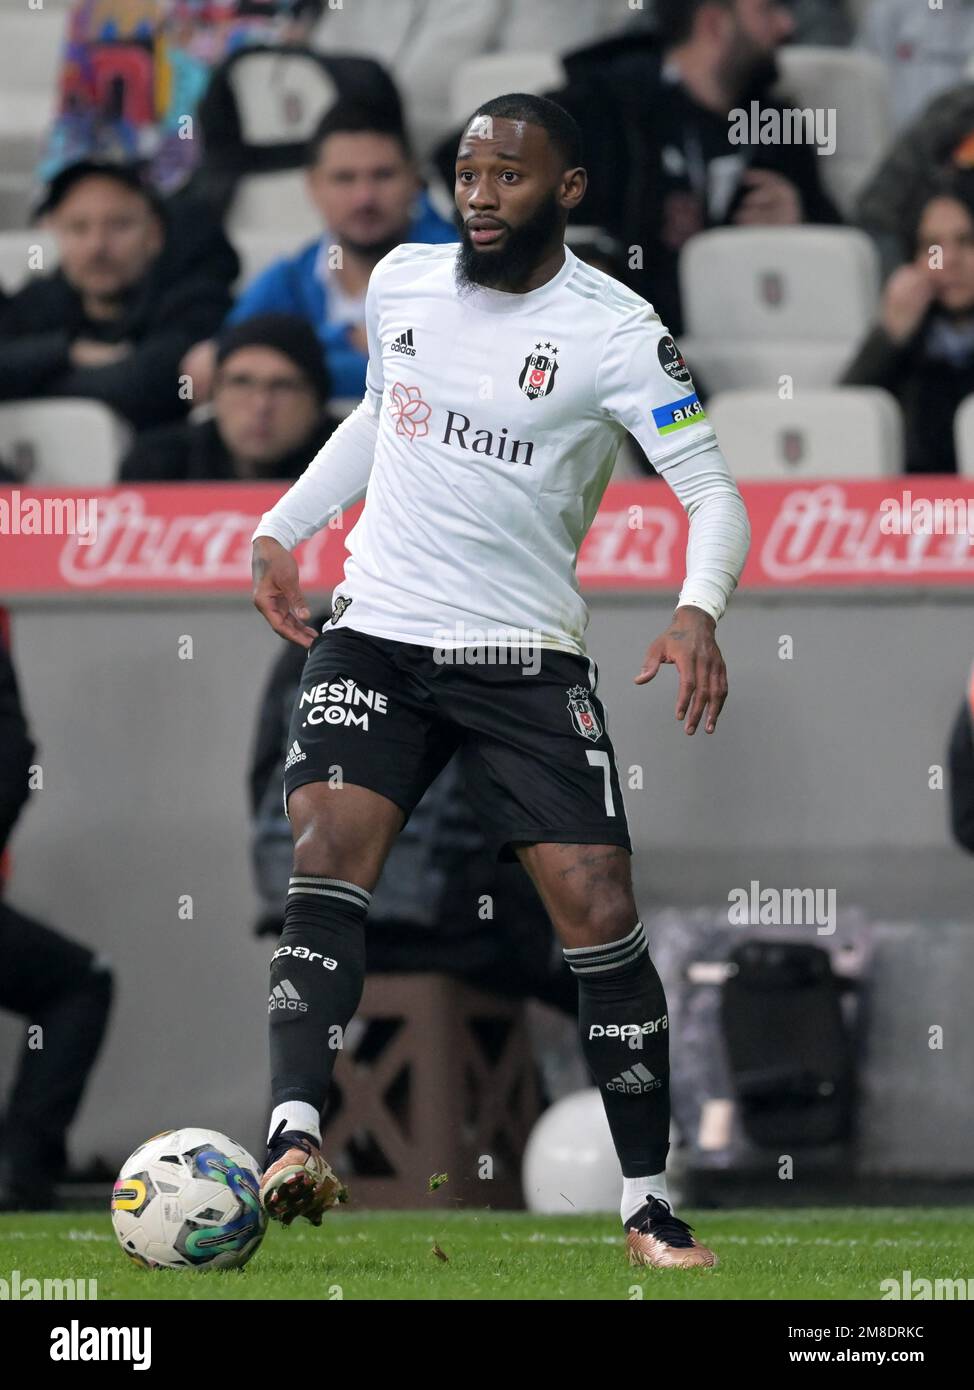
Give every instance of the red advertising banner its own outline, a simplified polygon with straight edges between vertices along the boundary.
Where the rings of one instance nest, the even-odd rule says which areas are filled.
[[[156,485],[93,490],[0,488],[0,596],[110,592],[245,591],[250,587],[250,538],[259,518],[286,489],[277,483]],[[740,486],[751,518],[752,544],[741,587],[760,591],[837,587],[894,588],[974,586],[974,479],[917,476],[883,480],[753,483]],[[687,518],[675,495],[662,482],[649,480],[611,484],[579,557],[578,574],[581,590],[678,590],[684,576]],[[358,506],[343,516],[341,527],[325,527],[298,549],[302,581],[307,590],[330,589],[342,578],[346,536],[360,513]]]

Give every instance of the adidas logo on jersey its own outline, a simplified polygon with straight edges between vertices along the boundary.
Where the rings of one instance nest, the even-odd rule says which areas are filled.
[[[412,357],[416,355],[416,350],[414,346],[413,329],[410,328],[399,335],[394,339],[391,345],[391,351]]]
[[[269,997],[268,1013],[278,1010],[285,1010],[293,1012],[307,1012],[308,1006],[301,998],[299,993],[289,980],[284,980],[274,987]]]
[[[297,740],[295,740],[289,749],[284,769],[286,773],[293,764],[306,760],[306,753],[302,751]]]
[[[620,1075],[608,1082],[606,1086],[606,1091],[621,1092],[632,1094],[640,1094],[661,1087],[662,1081],[654,1076],[642,1063],[636,1063],[631,1069],[627,1069]]]

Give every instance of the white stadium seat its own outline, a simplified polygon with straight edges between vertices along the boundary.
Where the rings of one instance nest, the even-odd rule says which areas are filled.
[[[272,173],[250,175],[240,178],[226,220],[226,229],[231,241],[235,243],[242,233],[280,234],[286,228],[292,249],[297,249],[307,241],[321,236],[321,220],[308,195],[304,170],[296,169]]]
[[[51,234],[41,232],[36,229],[0,232],[0,289],[9,294],[14,293],[25,285],[32,275],[46,275],[56,268],[58,262],[56,241]]]
[[[954,437],[958,474],[974,478],[974,395],[970,395],[962,402],[954,417]]]
[[[798,227],[769,229],[723,228],[702,233],[687,242],[680,257],[680,281],[686,323],[680,346],[707,391],[778,386],[782,375],[791,375],[796,387],[833,385],[871,325],[878,307],[880,278],[878,256],[871,239],[858,230],[834,227]]]
[[[309,238],[296,237],[293,231],[238,229],[232,233],[232,243],[240,259],[241,269],[237,283],[239,290],[251,283],[257,275],[275,261],[295,254]],[[320,236],[320,225],[313,235]]]
[[[809,344],[788,340],[772,340],[764,344],[698,339],[681,335],[680,345],[699,390],[709,395],[723,391],[757,389],[778,390],[788,378],[798,388],[828,388],[836,385],[844,367],[853,356],[853,345]]]
[[[236,61],[228,78],[240,118],[241,140],[250,146],[304,143],[310,140],[324,113],[333,106],[338,95],[337,87],[329,74],[312,54],[255,50]]]
[[[98,402],[81,399],[52,398],[45,400],[0,404],[0,456],[11,466],[25,471],[24,482],[27,486],[59,485],[81,487],[107,486],[115,482],[120,462],[132,439],[132,430],[107,407]]]
[[[0,139],[4,152],[4,173],[8,176],[21,170],[30,171],[39,153],[44,135],[51,120],[55,103],[65,30],[65,11],[57,6],[29,10],[25,4],[17,7],[18,12],[3,14],[0,50]]]
[[[881,477],[901,474],[904,461],[903,420],[897,401],[886,392],[871,387],[799,391],[792,400],[781,400],[776,392],[737,391],[720,394],[708,403],[707,412],[732,472],[738,480],[760,480]]]
[[[858,194],[886,152],[893,135],[890,76],[884,61],[872,54],[837,47],[785,46],[779,53],[780,95],[799,108],[832,112],[836,141],[835,152],[819,156],[822,182],[845,216],[851,215]]]
[[[560,57],[550,52],[530,52],[522,53],[500,52],[467,60],[457,67],[450,84],[450,118],[453,127],[460,126],[478,106],[497,96],[512,92],[524,92],[541,95],[561,87],[566,79]]]

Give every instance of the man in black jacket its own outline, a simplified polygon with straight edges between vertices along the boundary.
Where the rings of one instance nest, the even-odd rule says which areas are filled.
[[[54,1186],[66,1166],[66,1132],[75,1114],[105,1033],[114,982],[107,964],[86,947],[59,934],[0,900],[0,1008],[20,1014],[29,1026],[0,1134],[0,1211],[42,1209],[54,1205]],[[29,734],[3,629],[6,616],[0,609],[0,856],[27,797],[35,746]]]
[[[325,413],[331,387],[317,337],[309,322],[292,314],[260,315],[228,328],[218,341],[212,418],[202,422],[181,422],[140,435],[120,469],[120,482],[233,481],[298,478],[333,432],[337,422]]]
[[[589,180],[584,217],[619,237],[627,251],[629,285],[651,302],[674,334],[683,329],[677,269],[680,249],[695,233],[714,226],[781,226],[842,220],[821,184],[821,160],[810,143],[762,143],[753,129],[748,143],[734,143],[745,130],[730,114],[735,111],[750,113],[755,100],[762,112],[782,112],[784,104],[770,95],[778,76],[776,52],[795,27],[788,7],[779,0],[669,0],[658,8],[657,36],[627,35],[565,56],[567,86],[553,97],[574,115],[582,130]]]
[[[231,305],[229,286],[238,271],[237,259],[211,214],[185,198],[166,206],[153,194],[134,167],[85,161],[63,170],[51,183],[37,213],[47,219],[57,241],[60,267],[54,274],[36,278],[0,305],[0,400],[30,400],[43,397],[82,397],[100,401],[118,411],[138,430],[184,416],[192,403],[180,386],[179,364],[188,347],[216,330]]]

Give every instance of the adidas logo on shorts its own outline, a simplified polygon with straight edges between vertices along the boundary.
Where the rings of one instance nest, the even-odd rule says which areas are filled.
[[[308,1011],[308,1005],[301,998],[299,993],[289,980],[284,980],[274,987],[269,997],[268,1013],[278,1010],[284,1010],[303,1013]]]
[[[416,350],[414,346],[413,329],[410,328],[396,337],[391,344],[391,351],[405,355],[412,356],[416,356]]]
[[[306,753],[302,751],[297,740],[295,740],[289,749],[284,768],[285,772],[293,765],[298,762],[306,760]]]
[[[641,1063],[637,1063],[630,1069],[625,1070],[621,1075],[614,1078],[606,1085],[606,1090],[634,1094],[640,1094],[660,1087],[662,1083]]]

